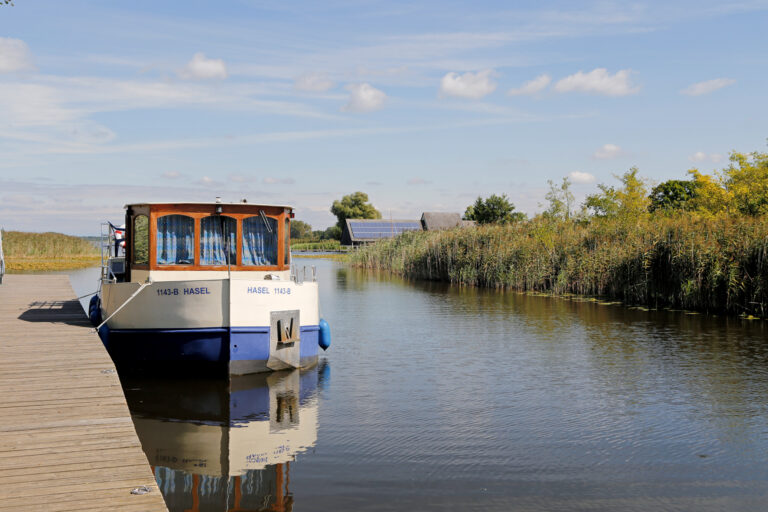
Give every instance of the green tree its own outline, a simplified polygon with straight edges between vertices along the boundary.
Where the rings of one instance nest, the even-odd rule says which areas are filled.
[[[342,233],[342,229],[337,226],[338,225],[333,225],[323,231],[319,238],[322,240],[331,240],[329,239],[337,240],[341,240]]]
[[[602,184],[598,185],[599,193],[587,196],[584,204],[584,208],[592,211],[593,215],[600,217],[608,217],[617,216],[627,219],[634,219],[639,218],[647,214],[650,201],[646,184],[638,175],[639,171],[635,166],[621,176],[614,176],[621,181],[623,186],[618,189]]]
[[[692,200],[696,194],[696,182],[693,180],[668,180],[658,185],[653,188],[649,197],[650,202],[649,209],[650,212],[662,211],[685,210],[689,210],[694,207]]]
[[[545,217],[568,220],[571,218],[574,200],[574,196],[570,190],[571,182],[567,177],[563,177],[561,185],[556,185],[551,179],[547,182],[550,188],[549,192],[545,195],[545,199],[549,202],[549,206],[544,213]]]
[[[583,207],[596,217],[612,217],[618,215],[620,206],[616,191],[614,187],[603,184],[598,184],[599,192],[595,194],[588,195],[585,200]]]
[[[337,227],[342,231],[346,219],[381,219],[381,214],[369,201],[368,195],[359,191],[352,194],[346,195],[340,200],[334,201],[330,210],[337,218]]]
[[[648,210],[649,201],[647,187],[644,181],[638,176],[639,172],[638,168],[633,166],[619,178],[624,186],[617,191],[617,199],[619,200],[620,208],[619,214],[627,218],[635,218],[646,214]]]
[[[473,220],[480,224],[517,222],[526,219],[525,213],[519,212],[514,212],[515,206],[510,202],[505,193],[500,196],[493,194],[484,200],[479,196],[474,204],[467,207],[463,218],[466,220]]]
[[[313,237],[312,227],[308,223],[298,220],[293,220],[290,224],[290,235],[291,239],[305,239]]]

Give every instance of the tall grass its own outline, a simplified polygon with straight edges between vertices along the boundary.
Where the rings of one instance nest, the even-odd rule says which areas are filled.
[[[81,238],[57,233],[32,233],[12,231],[3,231],[3,243],[7,269],[11,271],[54,270],[82,268],[94,265],[100,260],[100,253],[98,247],[92,243]]]
[[[766,317],[768,312],[768,219],[724,216],[710,219],[681,216],[677,217],[655,217],[630,221],[595,219],[585,224],[541,219],[505,226],[482,226],[478,228],[431,232],[413,232],[357,250],[349,259],[353,265],[396,272],[410,278],[444,281],[469,285],[566,294],[570,293],[619,299],[627,303]]]

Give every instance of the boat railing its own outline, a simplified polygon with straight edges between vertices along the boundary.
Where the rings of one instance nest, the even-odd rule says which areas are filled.
[[[124,257],[120,258],[115,250],[118,245],[117,231],[121,229],[116,227],[109,222],[101,222],[100,242],[101,262],[101,278],[102,282],[115,282],[119,279],[115,271],[115,260],[123,260],[118,262],[124,267]]]
[[[300,273],[298,266],[292,265],[291,268],[291,280],[297,284],[301,284],[307,281],[308,267],[303,265]],[[309,267],[309,276],[310,282],[317,282],[317,276],[316,267],[313,265]]]
[[[0,229],[0,284],[2,284],[3,277],[5,273],[5,265],[3,249],[2,229]]]

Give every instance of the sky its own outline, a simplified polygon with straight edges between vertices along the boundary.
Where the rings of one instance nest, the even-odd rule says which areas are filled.
[[[7,230],[52,231],[83,235],[98,233],[101,220],[122,221],[124,203],[154,201],[240,201],[295,205],[297,218],[321,230],[336,222],[329,210],[332,201],[360,189],[387,219],[418,219],[423,211],[461,212],[478,197],[505,193],[521,212],[543,211],[548,180],[570,179],[578,201],[635,165],[651,184],[684,177],[693,166],[707,173],[727,166],[729,152],[765,151],[768,134],[768,1],[588,2],[493,2],[338,0],[315,2],[133,0],[129,2],[14,0],[14,6],[0,5],[0,226]]]

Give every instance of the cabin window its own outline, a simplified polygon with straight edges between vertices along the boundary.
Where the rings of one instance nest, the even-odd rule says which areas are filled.
[[[236,264],[236,228],[237,224],[234,218],[218,215],[201,218],[200,245],[200,265],[219,265]]]
[[[284,265],[288,265],[290,262],[290,219],[286,217],[285,221],[284,232]]]
[[[133,249],[133,263],[147,265],[149,262],[149,223],[147,215],[137,215],[133,221],[133,241],[132,245]]]
[[[277,265],[278,231],[278,224],[277,220],[262,214],[259,216],[249,217],[243,220],[242,227],[242,265],[247,266],[272,266]]]
[[[194,218],[183,215],[168,215],[157,218],[157,265],[194,265]]]

